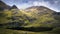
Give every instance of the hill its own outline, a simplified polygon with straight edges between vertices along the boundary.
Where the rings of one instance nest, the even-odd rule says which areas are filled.
[[[56,12],[48,8],[43,6],[34,6],[34,7],[30,7],[28,9],[22,10],[21,9],[19,10],[19,9],[18,10],[16,6],[13,6],[13,8],[11,10],[5,10],[6,11],[0,12],[0,26],[2,29],[0,29],[0,31],[2,31],[2,32],[0,32],[0,33],[4,34],[5,33],[7,34],[11,32],[12,33],[18,32],[16,34],[19,34],[22,33],[25,34],[24,32],[27,32],[29,34],[32,33],[32,34],[44,34],[47,33],[48,34],[48,33],[56,34],[59,33],[60,31],[59,31],[60,30],[59,27],[60,27],[60,12]],[[49,30],[49,32],[42,32],[42,31],[46,31]],[[18,30],[22,30],[22,31],[18,31]],[[7,30],[8,30],[8,33],[7,33]],[[10,28],[11,30],[9,30]],[[4,33],[2,33],[4,31]],[[5,28],[3,29],[3,28]],[[19,32],[21,32],[19,33]],[[56,28],[56,29],[55,29]],[[14,30],[15,29],[15,30]],[[30,32],[31,31],[31,32]],[[55,33],[56,32],[56,33]]]

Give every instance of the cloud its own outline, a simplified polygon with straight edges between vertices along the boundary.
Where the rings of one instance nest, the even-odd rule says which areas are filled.
[[[40,1],[35,1],[34,3],[33,1],[33,6],[49,6],[49,2],[43,2],[45,1],[39,2]]]
[[[55,9],[51,8],[50,4],[51,5],[48,1],[41,1],[43,2],[39,1],[29,1],[28,3],[24,3],[16,6],[18,6],[18,8],[23,9],[33,6],[44,6],[49,8],[53,10]]]
[[[35,6],[44,6],[49,7],[50,3],[49,5],[49,2],[41,1],[43,2],[39,1],[30,1],[27,3],[25,3],[18,5],[19,8],[22,9],[20,8],[24,9],[28,7]]]
[[[57,8],[60,7],[60,3],[58,7],[58,5],[59,1],[56,1],[52,2],[55,4],[50,4],[52,3],[48,1],[35,1],[31,4],[34,6],[44,6],[49,8],[55,11],[59,12],[60,10]],[[56,3],[54,3],[54,2],[55,2]]]
[[[54,1],[56,5],[59,1]]]
[[[20,9],[24,9],[28,7],[31,7],[32,5],[28,3],[24,3],[20,5],[18,5],[16,6]]]
[[[45,6],[51,9],[56,11],[60,10],[60,0],[1,0],[3,1],[7,4],[11,6],[15,4],[15,6],[16,4],[18,8],[23,9],[28,8],[26,7],[37,6]]]

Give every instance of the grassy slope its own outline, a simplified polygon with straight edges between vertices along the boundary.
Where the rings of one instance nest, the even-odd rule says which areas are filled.
[[[29,25],[23,26],[26,27],[26,26],[31,27],[33,26],[33,27],[47,26],[50,27],[51,25],[48,24],[48,25],[47,24],[45,25],[45,22],[47,22],[47,21],[53,21],[55,23],[55,22],[58,22],[53,17],[49,17],[49,14],[46,14],[41,16],[37,15],[38,14],[32,13],[31,11],[30,13],[27,13],[28,12],[20,11],[18,12],[18,14],[15,14],[13,16],[22,16],[23,18],[22,20],[24,20],[25,19],[25,16],[24,15],[26,15],[33,18],[35,18],[36,17],[38,19],[31,24],[28,24]],[[0,28],[0,34],[25,34],[24,32],[27,32],[28,34],[57,34],[57,32],[60,32],[60,30],[58,30],[56,31],[56,30],[50,32],[30,32],[30,31],[21,31],[20,29],[18,32],[17,30],[9,30],[9,29]],[[6,11],[6,12],[3,12],[3,16],[0,16],[0,23],[3,23],[4,24],[4,23],[8,23],[10,20],[8,20],[6,19],[7,17],[11,17],[12,16],[12,11],[14,11],[14,10],[11,10],[11,11]],[[4,16],[5,14],[7,14],[7,16]],[[18,18],[21,19],[21,18]],[[28,23],[28,22],[25,22]],[[35,15],[33,16],[33,15]],[[37,22],[39,22],[37,23]],[[3,16],[4,16],[4,17]],[[38,17],[37,17],[38,16]]]

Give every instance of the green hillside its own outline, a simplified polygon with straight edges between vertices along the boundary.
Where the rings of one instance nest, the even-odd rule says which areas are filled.
[[[27,31],[27,34],[32,34],[30,33],[35,34],[46,34],[44,33],[49,34],[55,34],[60,33],[60,15],[59,17],[60,13],[54,11],[42,6],[43,7],[38,6],[41,8],[35,7],[36,8],[31,8],[24,10],[14,9],[8,10],[0,11],[0,25],[1,29],[0,27],[0,33],[2,34],[26,34]],[[51,28],[53,29],[50,31],[46,31],[44,30],[49,30]],[[42,28],[43,31],[44,32],[40,32],[41,29],[42,27],[43,29]],[[11,30],[7,28],[12,28]],[[15,27],[16,29],[16,30],[13,30]],[[39,32],[35,32],[35,31],[39,31]],[[21,29],[19,30],[17,30],[17,29]],[[29,31],[30,30],[32,31]],[[24,32],[25,32],[26,33],[24,33]]]

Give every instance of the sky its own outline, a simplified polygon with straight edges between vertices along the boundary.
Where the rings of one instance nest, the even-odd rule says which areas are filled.
[[[49,8],[55,11],[60,12],[60,0],[2,0],[2,1],[11,6],[16,5],[19,9],[23,9],[33,6],[44,6]]]

